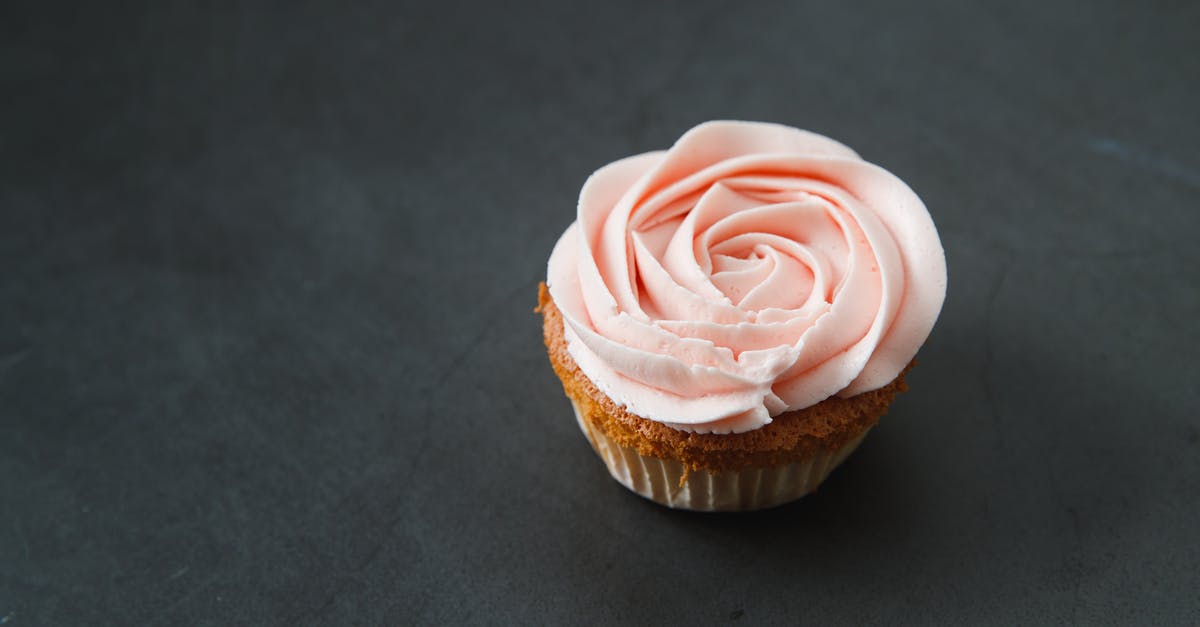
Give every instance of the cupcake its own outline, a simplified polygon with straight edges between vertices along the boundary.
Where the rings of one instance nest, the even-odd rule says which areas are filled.
[[[576,217],[554,247],[539,297],[546,348],[584,434],[615,480],[644,497],[673,508],[710,511],[763,509],[791,501],[813,491],[859,444],[904,386],[904,377],[940,312],[946,285],[944,255],[929,213],[914,192],[894,175],[861,159],[852,149],[824,136],[777,124],[719,121],[701,124],[684,134],[670,149],[622,159],[598,169],[582,186]]]

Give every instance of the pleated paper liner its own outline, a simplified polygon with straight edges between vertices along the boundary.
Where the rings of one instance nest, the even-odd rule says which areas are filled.
[[[865,431],[838,450],[819,454],[810,459],[772,468],[756,468],[718,472],[691,471],[681,483],[685,468],[681,462],[640,455],[636,450],[617,444],[603,431],[584,419],[577,404],[572,400],[577,421],[593,448],[605,463],[612,477],[632,491],[648,499],[671,508],[701,511],[748,511],[775,507],[795,500],[811,492],[843,461],[856,449],[869,430]]]

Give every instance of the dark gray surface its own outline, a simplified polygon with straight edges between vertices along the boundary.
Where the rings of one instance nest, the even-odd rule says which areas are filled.
[[[1200,346],[1200,71],[1200,4],[1045,2],[818,6],[697,2],[659,10],[608,3],[507,7],[365,5],[333,11],[299,3],[275,10],[202,11],[181,3],[34,12],[5,2],[0,21],[0,624],[201,623],[814,623],[874,621],[925,623],[1195,623],[1200,620],[1200,388],[1194,361]],[[636,498],[612,482],[579,433],[541,346],[534,292],[553,242],[571,220],[578,187],[594,168],[629,153],[662,148],[697,121],[725,117],[777,121],[831,134],[902,177],[924,198],[941,230],[951,276],[947,304],[906,393],[856,455],[813,497],[771,512],[737,516],[675,513]]]

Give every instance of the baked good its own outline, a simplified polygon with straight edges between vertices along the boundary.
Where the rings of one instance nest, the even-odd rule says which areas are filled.
[[[669,150],[621,159],[594,172],[581,189],[576,219],[556,244],[539,297],[546,348],[582,429],[614,478],[638,494],[671,507],[700,510],[748,510],[775,506],[811,492],[856,447],[904,386],[904,375],[935,322],[944,298],[946,279],[943,250],[927,209],[907,184],[832,139],[783,125],[717,120],[692,128]]]

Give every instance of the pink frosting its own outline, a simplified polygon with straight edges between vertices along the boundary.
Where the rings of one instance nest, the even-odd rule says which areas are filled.
[[[887,385],[904,369],[929,334],[944,300],[946,277],[943,250],[928,211],[912,190],[888,171],[861,160],[853,150],[824,136],[776,124],[718,121],[691,128],[669,151],[647,153],[611,163],[591,175],[580,192],[577,219],[559,240],[548,263],[548,287],[562,316],[569,353],[597,388],[632,413],[679,429],[702,433],[745,432],[770,423],[772,416],[813,405],[833,395],[850,396]]]

